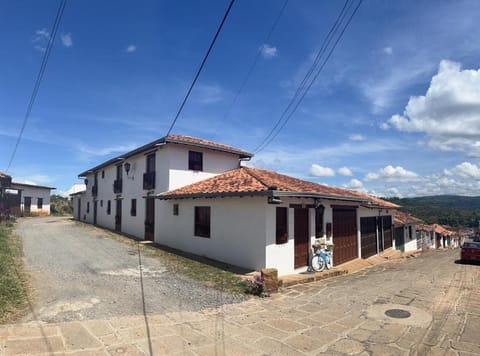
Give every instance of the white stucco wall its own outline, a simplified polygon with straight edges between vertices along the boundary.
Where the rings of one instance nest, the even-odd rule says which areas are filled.
[[[122,164],[122,193],[116,195],[113,190],[113,185],[116,178],[116,164],[114,163],[98,170],[98,193],[96,198],[91,195],[94,178],[93,173],[87,175],[88,182],[85,200],[81,205],[86,207],[86,201],[90,203],[89,213],[85,212],[86,222],[93,223],[94,200],[97,200],[97,225],[111,229],[115,229],[116,199],[122,199],[122,218],[121,231],[126,234],[144,239],[146,206],[145,195],[154,196],[162,192],[190,184],[238,167],[239,163],[238,156],[222,152],[176,144],[166,144],[117,162]],[[143,176],[146,171],[146,155],[155,152],[155,189],[148,191],[143,189]],[[203,152],[203,172],[188,171],[188,150]],[[136,216],[131,215],[132,199],[136,199]],[[123,166],[126,162],[130,163],[130,170],[128,176]],[[111,203],[111,213],[107,215],[107,208],[109,199]],[[155,231],[159,224],[155,221]],[[102,179],[102,170],[105,174]]]
[[[44,187],[39,186],[37,187],[29,185],[25,185],[17,183],[12,183],[12,188],[21,190],[21,210],[23,214],[24,208],[24,203],[25,197],[31,197],[31,206],[30,210],[31,214],[46,215],[50,215],[50,199],[51,189]],[[39,198],[42,199],[42,208],[40,209],[37,208]]]
[[[245,268],[256,270],[265,266],[266,202],[266,197],[251,197],[231,198],[172,200],[166,201],[156,200],[156,221],[157,227],[155,235],[155,241],[161,244]],[[211,236],[207,238],[194,236],[194,206],[209,206],[211,210]],[[179,215],[173,215],[173,204],[179,204]]]

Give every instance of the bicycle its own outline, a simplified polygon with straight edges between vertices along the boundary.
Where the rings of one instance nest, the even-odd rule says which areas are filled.
[[[320,272],[324,270],[325,268],[330,269],[332,266],[332,253],[331,251],[327,249],[317,245],[313,245],[314,253],[311,260],[311,265],[312,269],[316,272]]]

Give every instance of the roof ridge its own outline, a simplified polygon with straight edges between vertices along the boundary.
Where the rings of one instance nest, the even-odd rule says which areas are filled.
[[[251,171],[258,170],[257,168],[250,167],[244,166],[240,168],[244,168],[246,169],[248,174],[251,176],[268,189],[270,188],[270,185],[266,184],[260,177],[253,172]]]

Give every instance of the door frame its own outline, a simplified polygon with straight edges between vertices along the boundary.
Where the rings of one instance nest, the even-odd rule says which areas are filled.
[[[294,208],[294,268],[299,268],[304,267],[309,265],[309,251],[310,229],[310,225],[309,208]]]

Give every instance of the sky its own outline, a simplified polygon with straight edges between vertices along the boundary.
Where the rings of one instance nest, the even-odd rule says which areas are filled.
[[[478,21],[480,1],[388,1],[364,0],[322,71],[290,119],[276,137],[261,151],[254,152],[282,115],[307,72],[343,5],[343,1],[290,0],[273,28],[285,0],[237,0],[232,9],[191,95],[172,132],[221,142],[256,153],[249,165],[332,186],[354,189],[374,195],[406,197],[445,194],[480,196],[480,27]],[[78,174],[107,160],[165,135],[188,89],[229,3],[225,0],[171,1],[71,1],[67,3],[40,90],[9,172],[16,181],[57,187],[55,193],[62,194],[79,181]],[[5,172],[21,127],[59,3],[55,1],[0,1],[0,151],[0,169]],[[256,58],[256,64],[241,91],[240,87]]]

